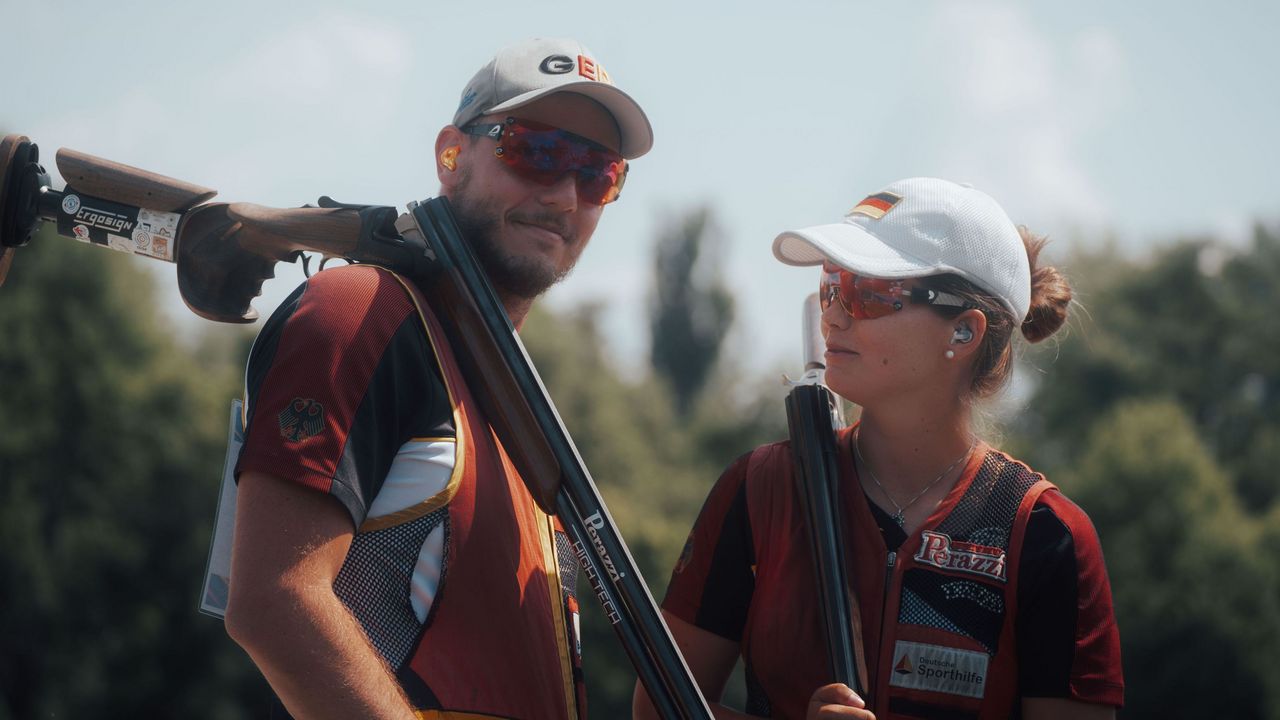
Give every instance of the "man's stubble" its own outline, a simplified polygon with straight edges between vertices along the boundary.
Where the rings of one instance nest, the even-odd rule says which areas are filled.
[[[577,257],[565,269],[558,268],[549,260],[539,257],[527,257],[510,254],[502,248],[498,235],[501,224],[501,213],[493,201],[483,196],[483,192],[472,187],[472,176],[463,170],[450,198],[456,221],[463,235],[467,239],[490,280],[499,294],[528,300],[532,300],[566,277],[576,263]],[[540,221],[550,224],[559,224],[559,218],[549,214],[535,218],[520,218]]]

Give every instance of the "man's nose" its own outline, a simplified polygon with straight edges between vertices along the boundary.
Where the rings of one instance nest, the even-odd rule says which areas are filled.
[[[578,203],[577,190],[577,178],[575,173],[567,172],[550,185],[542,187],[538,195],[538,199],[542,204],[556,208],[564,212],[575,212]]]

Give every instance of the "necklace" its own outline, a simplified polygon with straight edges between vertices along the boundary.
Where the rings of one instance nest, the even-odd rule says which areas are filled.
[[[905,527],[905,512],[963,461],[969,457],[977,443],[976,438],[962,455],[939,475],[914,496],[904,505],[900,505],[886,489],[876,476],[860,453],[859,444],[859,437],[855,436],[853,444],[856,457],[874,483],[894,507],[896,511],[892,518],[900,527]]]

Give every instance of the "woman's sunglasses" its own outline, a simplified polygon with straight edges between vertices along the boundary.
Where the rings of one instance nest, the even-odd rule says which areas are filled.
[[[918,287],[904,288],[905,279],[891,280],[861,276],[830,263],[824,263],[820,285],[820,302],[823,310],[836,301],[849,316],[860,320],[880,318],[903,309],[906,302],[952,307],[965,308],[972,306],[957,295]]]
[[[549,125],[508,116],[504,122],[467,125],[460,129],[466,134],[489,137],[499,142],[494,154],[520,177],[544,185],[552,185],[568,173],[575,173],[578,199],[588,204],[601,206],[619,198],[628,170],[628,164],[620,154],[570,132]]]

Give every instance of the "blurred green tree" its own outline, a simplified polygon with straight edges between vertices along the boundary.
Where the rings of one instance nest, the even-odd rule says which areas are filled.
[[[1280,421],[1280,323],[1275,322],[1274,308],[1280,307],[1280,236],[1259,225],[1249,248],[1233,253],[1206,239],[1186,241],[1158,251],[1148,265],[1126,260],[1113,248],[1075,258],[1070,271],[1085,313],[1075,323],[1084,333],[1029,355],[1034,365],[1054,354],[1052,374],[1043,375],[1029,417],[1023,419],[1040,457],[1059,463],[1083,443],[1094,419],[1125,399],[1170,396],[1186,409],[1217,461],[1223,466],[1248,510],[1263,514],[1280,493]]]
[[[660,598],[667,576],[709,484],[689,437],[680,427],[668,394],[651,378],[637,382],[625,382],[602,351],[598,306],[585,306],[559,317],[539,307],[530,315],[521,336],[576,445],[627,542],[632,555],[655,595]],[[582,579],[578,589],[581,600],[583,647],[590,713],[594,717],[628,717],[636,675],[587,583]]]
[[[246,657],[226,637],[221,624],[196,611],[222,462],[228,399],[236,394],[244,337],[231,329],[205,338],[201,354],[174,340],[159,314],[150,277],[134,259],[45,234],[20,251],[0,296],[0,507],[0,638],[0,717],[243,717],[251,704],[265,702],[265,687]]]
[[[709,377],[709,390],[688,414],[680,413],[653,373],[638,380],[626,380],[603,350],[599,306],[586,305],[558,315],[540,307],[533,311],[520,335],[599,489],[655,599],[661,600],[674,563],[706,495],[721,470],[734,457],[763,442],[785,437],[785,416],[782,409],[783,388],[775,380],[769,384],[777,390],[768,394],[754,382],[729,373]],[[628,718],[636,674],[584,580],[579,583],[583,628],[582,632],[591,717]]]
[[[1218,466],[1183,407],[1169,398],[1123,402],[1094,424],[1085,450],[1072,469],[1061,472],[1058,479],[1065,491],[1090,513],[1104,544],[1122,640],[1127,689],[1125,718],[1205,717],[1280,718],[1280,678],[1274,672],[1275,649],[1280,646],[1280,556],[1263,542],[1262,524],[1243,513],[1225,473]]]
[[[1042,367],[1029,408],[1015,423],[1011,443],[1090,512],[1103,541],[1116,600],[1128,686],[1125,717],[1196,716],[1280,718],[1280,681],[1274,671],[1280,639],[1280,483],[1274,469],[1280,465],[1280,328],[1272,309],[1280,305],[1280,236],[1259,225],[1249,246],[1232,250],[1210,239],[1191,239],[1158,249],[1144,261],[1126,258],[1114,246],[1083,253],[1067,263],[1080,303],[1067,336],[1027,354],[1030,365]]]
[[[661,234],[655,247],[654,283],[650,296],[651,359],[653,370],[671,387],[677,411],[684,417],[689,414],[711,375],[734,316],[733,296],[721,280],[716,254],[719,242],[710,208],[704,206],[692,210],[674,219]]]

